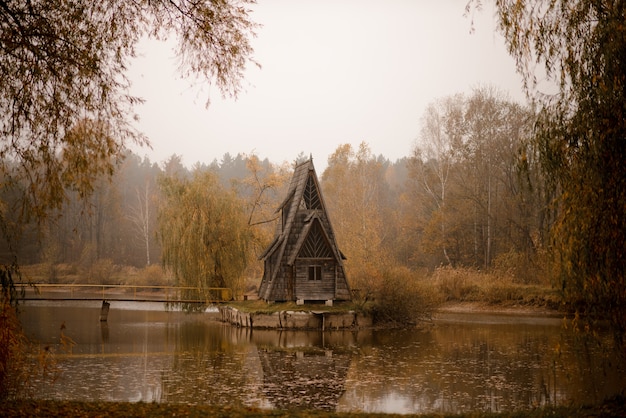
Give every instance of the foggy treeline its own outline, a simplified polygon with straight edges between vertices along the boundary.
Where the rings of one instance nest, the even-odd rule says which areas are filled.
[[[316,167],[326,166],[319,175],[323,195],[340,248],[347,258],[346,267],[350,279],[356,281],[380,274],[389,266],[431,270],[439,266],[472,267],[483,270],[503,269],[524,283],[536,281],[540,275],[551,211],[546,205],[549,200],[538,166],[537,153],[529,144],[531,114],[528,109],[510,101],[497,90],[479,87],[470,95],[449,96],[432,103],[416,126],[422,126],[411,154],[395,161],[373,154],[365,141],[356,148],[348,144],[339,144],[326,163],[314,161]],[[80,282],[97,271],[126,267],[138,269],[161,265],[161,244],[158,235],[158,218],[163,200],[161,180],[169,176],[191,178],[193,172],[215,172],[224,188],[235,190],[249,216],[248,226],[258,230],[246,275],[252,279],[262,277],[262,267],[256,258],[273,237],[275,211],[284,198],[293,167],[291,163],[278,164],[243,154],[226,154],[218,161],[186,167],[176,154],[160,165],[128,151],[111,179],[102,178],[87,202],[68,191],[69,203],[42,225],[29,224],[16,249],[22,264],[45,266],[45,273],[52,282],[61,271],[72,271]],[[310,150],[306,150],[293,161],[307,158]],[[2,201],[11,202],[11,196],[2,196]],[[164,281],[159,274],[154,281]]]
[[[42,224],[28,224],[17,243],[11,243],[21,265],[41,264],[47,267],[44,274],[49,275],[49,280],[54,281],[56,274],[70,273],[79,276],[78,280],[93,281],[91,277],[83,276],[100,275],[105,282],[112,274],[111,270],[122,266],[140,268],[161,264],[161,249],[157,222],[162,199],[160,181],[169,175],[188,179],[195,171],[208,171],[216,173],[224,185],[234,185],[248,175],[247,163],[249,158],[242,154],[235,156],[226,153],[219,162],[215,160],[209,164],[196,163],[192,168],[184,167],[181,156],[173,155],[160,165],[127,150],[112,177],[99,179],[93,193],[86,201],[76,194],[66,190],[68,201],[58,213],[54,213]],[[12,260],[9,249],[3,242],[2,257],[8,261]],[[272,165],[267,159],[258,163],[271,171]],[[11,196],[3,196],[2,200],[11,205]],[[17,221],[19,209],[12,211]],[[242,188],[242,197],[247,192]],[[157,280],[162,280],[159,274]]]
[[[421,121],[421,132],[411,155],[394,162],[372,155],[366,143],[355,149],[348,145],[340,146],[330,158],[328,167],[323,174],[323,189],[342,251],[347,255],[349,271],[363,279],[372,274],[382,276],[392,266],[405,266],[411,269],[433,269],[441,266],[468,267],[483,270],[497,269],[523,283],[545,281],[546,249],[551,213],[546,185],[540,170],[537,150],[530,145],[532,116],[528,109],[510,101],[501,93],[491,88],[478,88],[470,96],[456,95],[438,100],[429,106]]]

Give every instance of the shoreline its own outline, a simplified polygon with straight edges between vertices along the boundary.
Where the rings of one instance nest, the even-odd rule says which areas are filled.
[[[527,305],[513,304],[491,304],[484,302],[458,302],[446,302],[434,310],[434,314],[441,313],[465,313],[474,314],[478,313],[504,315],[531,316],[537,316],[555,318],[562,318],[568,315],[564,312],[544,306]]]
[[[350,310],[326,311],[318,310],[314,308],[293,310],[288,307],[272,312],[249,312],[241,307],[227,304],[218,307],[218,320],[237,327],[265,329],[312,330],[340,330],[377,328],[370,316]],[[432,317],[436,320],[438,315],[453,314],[511,316],[533,318],[562,319],[566,317],[565,313],[545,306],[523,305],[516,303],[506,303],[490,304],[483,302],[447,302],[433,310]]]

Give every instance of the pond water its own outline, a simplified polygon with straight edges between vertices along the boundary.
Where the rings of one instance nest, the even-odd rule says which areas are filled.
[[[130,401],[233,405],[267,408],[406,413],[489,411],[510,411],[550,404],[587,403],[599,401],[626,388],[625,364],[608,350],[565,328],[559,318],[473,314],[443,314],[426,330],[377,330],[309,332],[241,329],[215,321],[213,315],[165,311],[163,304],[112,302],[107,324],[99,322],[100,302],[47,302],[39,301],[22,304],[20,317],[28,337],[37,343],[39,351],[55,353],[34,372],[32,397],[73,400]]]

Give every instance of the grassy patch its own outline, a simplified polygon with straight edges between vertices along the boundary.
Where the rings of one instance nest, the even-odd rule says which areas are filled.
[[[491,305],[517,305],[543,307],[555,309],[561,307],[561,296],[558,290],[546,285],[517,283],[511,276],[493,273],[489,273],[473,269],[463,268],[451,268],[445,267],[436,270],[433,275],[433,282],[443,301],[462,302],[479,302]]]

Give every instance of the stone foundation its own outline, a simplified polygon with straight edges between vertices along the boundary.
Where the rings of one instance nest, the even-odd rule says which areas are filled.
[[[241,327],[264,329],[316,330],[325,330],[354,329],[370,327],[372,324],[371,318],[365,316],[352,311],[340,312],[292,311],[283,311],[272,313],[250,313],[242,312],[230,306],[219,306],[220,320]]]

